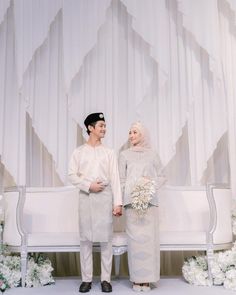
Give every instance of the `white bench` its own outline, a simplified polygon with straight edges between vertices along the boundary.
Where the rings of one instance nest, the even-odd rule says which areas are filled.
[[[27,188],[23,187],[7,188],[4,193],[5,211],[5,223],[3,235],[3,242],[9,245],[10,249],[15,252],[20,252],[21,256],[22,286],[24,286],[27,263],[27,253],[32,252],[80,252],[78,207],[79,205],[78,190],[73,187]],[[231,217],[231,191],[227,186],[210,185],[206,187],[174,187],[168,186],[160,191],[160,241],[161,251],[173,251],[202,250],[207,252],[209,263],[215,250],[231,248],[232,242]],[[127,251],[127,241],[122,220],[117,219],[119,226],[114,228],[113,245],[113,253],[115,257],[115,266],[116,274],[119,274],[119,256]],[[98,245],[94,245],[94,251],[99,251]]]

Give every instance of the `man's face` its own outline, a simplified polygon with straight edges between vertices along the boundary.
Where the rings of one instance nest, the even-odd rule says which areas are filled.
[[[95,125],[95,127],[91,126],[91,125],[89,126],[90,134],[92,134],[98,138],[100,138],[98,139],[104,138],[106,131],[106,124],[102,119],[101,121],[97,121]]]

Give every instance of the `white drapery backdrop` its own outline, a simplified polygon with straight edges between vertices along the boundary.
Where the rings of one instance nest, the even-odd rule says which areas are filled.
[[[108,124],[107,144],[118,150],[125,141],[130,123],[138,119],[144,121],[151,132],[154,145],[159,151],[163,164],[169,166],[177,156],[175,147],[183,134],[183,128],[187,128],[188,176],[184,172],[181,180],[179,174],[171,177],[173,182],[181,184],[198,184],[207,181],[206,170],[221,138],[227,132],[228,136],[226,148],[229,153],[229,166],[227,162],[220,168],[227,173],[230,168],[232,186],[235,192],[235,107],[235,57],[234,53],[235,41],[235,6],[233,1],[220,0],[194,1],[171,1],[167,0],[153,1],[114,0],[64,1],[60,0],[48,1],[9,1],[1,0],[0,28],[1,48],[1,99],[0,151],[2,162],[17,184],[25,184],[28,178],[29,156],[25,159],[26,112],[30,116],[33,128],[45,147],[51,155],[54,166],[62,183],[66,183],[67,162],[71,152],[78,142],[78,125],[83,128],[83,120],[86,114],[93,111],[101,110],[105,112]]]
[[[40,186],[66,184],[68,160],[73,149],[84,141],[85,135],[83,124],[84,117],[89,113],[95,111],[104,111],[108,128],[106,143],[118,151],[127,138],[129,125],[136,120],[142,120],[150,131],[153,144],[160,154],[170,184],[188,185],[203,184],[207,182],[230,182],[236,198],[236,6],[234,0],[74,0],[0,0],[0,190],[6,185],[17,184]]]
[[[25,155],[25,103],[18,89],[16,70],[14,23],[14,16],[12,7],[5,10],[5,16],[0,26],[0,102],[0,151],[1,161],[7,168],[16,183],[25,183],[25,164],[26,160]],[[2,3],[1,6],[5,6]]]

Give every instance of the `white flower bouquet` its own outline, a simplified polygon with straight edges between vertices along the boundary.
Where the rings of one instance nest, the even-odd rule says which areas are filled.
[[[214,259],[211,266],[212,267],[211,272],[212,270],[213,285],[223,285],[225,288],[236,291],[236,246],[235,243],[231,250],[223,251],[214,254]],[[183,275],[186,281],[194,285],[209,286],[211,285],[210,281],[208,277],[208,273],[207,258],[204,256],[200,256],[198,257],[192,257],[187,259],[184,263],[182,270]]]
[[[207,262],[204,256],[195,257],[197,256],[193,256],[187,259],[186,259],[182,268],[182,272],[184,277],[186,281],[193,285],[206,286],[210,286],[210,282],[208,278],[208,274],[207,269],[208,271]]]
[[[231,250],[223,251],[214,254],[214,259],[211,266],[211,269],[213,281],[213,285],[223,285],[227,289],[236,291],[236,241]],[[208,271],[207,260],[205,256],[201,256],[197,257],[194,256],[186,259],[182,268],[182,272],[185,279],[189,283],[194,285],[209,286],[210,282],[208,276]],[[232,209],[232,231],[235,236],[236,234],[236,202],[234,201]]]
[[[55,283],[55,282],[51,274],[53,270],[53,268],[51,264],[51,261],[47,258],[45,258],[41,255],[40,254],[36,260],[33,256],[29,258],[28,265],[28,267],[26,277],[26,287],[34,287],[48,285]]]
[[[155,181],[143,176],[139,178],[131,192],[131,207],[136,211],[139,216],[143,216],[146,212],[148,208],[150,202],[156,190],[155,187]]]
[[[236,235],[236,202],[234,199],[233,201],[232,209],[231,213],[232,229],[233,234]]]
[[[0,273],[1,281],[0,283],[2,292],[9,288],[15,287],[19,286],[21,281],[20,262],[20,257],[18,256],[9,256],[0,255]]]
[[[49,259],[45,258],[40,254],[37,259],[33,256],[30,257],[28,261],[28,265],[26,277],[26,287],[44,286],[50,284],[55,283],[51,273],[52,273],[53,269],[51,263]],[[8,288],[17,287],[21,285],[21,273],[20,256],[14,255],[4,255],[4,252],[3,255],[0,255],[0,291],[3,292]]]

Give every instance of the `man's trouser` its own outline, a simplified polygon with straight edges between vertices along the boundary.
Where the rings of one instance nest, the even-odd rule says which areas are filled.
[[[92,254],[93,242],[89,241],[81,241],[80,244],[80,259],[81,271],[82,281],[85,282],[92,282],[93,272],[93,259]],[[108,241],[110,242],[102,242],[100,243],[101,251],[101,281],[106,281],[110,282],[111,275],[112,261],[112,241]]]

